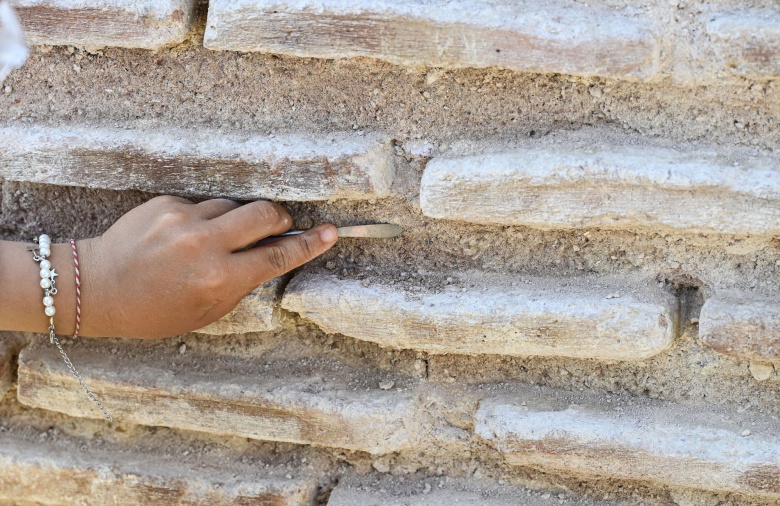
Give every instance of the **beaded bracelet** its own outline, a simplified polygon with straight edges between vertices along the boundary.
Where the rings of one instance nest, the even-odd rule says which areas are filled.
[[[49,334],[50,342],[56,346],[67,367],[85,391],[90,399],[94,401],[109,421],[113,421],[111,416],[77,371],[68,357],[57,338],[54,323],[54,316],[56,312],[53,296],[57,294],[56,279],[58,275],[47,258],[51,255],[51,240],[48,235],[44,234],[33,240],[39,245],[28,247],[32,252],[34,260],[39,263],[41,281],[40,285],[44,292],[43,302],[45,315],[49,318]],[[80,320],[80,307],[77,307],[77,319],[76,336]],[[70,242],[73,248],[77,272],[78,268],[77,256],[75,256],[75,242]],[[77,289],[80,291],[80,276],[77,276]],[[80,301],[80,292],[77,296],[77,301]]]

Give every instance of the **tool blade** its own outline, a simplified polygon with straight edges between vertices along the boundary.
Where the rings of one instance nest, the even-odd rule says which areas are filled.
[[[370,224],[368,225],[363,225],[342,227],[338,227],[339,237],[344,238],[354,237],[357,238],[391,238],[403,233],[403,228],[397,225],[391,224]]]

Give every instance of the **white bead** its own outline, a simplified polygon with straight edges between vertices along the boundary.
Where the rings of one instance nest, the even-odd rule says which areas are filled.
[[[39,265],[41,270],[47,269],[45,270],[47,270],[51,268],[51,264],[50,261],[44,259],[44,260],[41,261]]]
[[[40,277],[43,278],[50,278],[52,272],[47,269],[41,269],[40,272]]]
[[[40,284],[41,288],[46,289],[48,289],[52,287],[51,280],[48,278],[43,278],[42,280],[41,278]]]
[[[45,314],[50,317],[55,315],[56,311],[54,307],[52,306],[48,306],[50,307],[45,307]]]
[[[39,251],[39,255],[42,257],[46,257],[50,255],[51,253],[50,249],[47,247],[40,247]]]
[[[38,240],[39,244],[46,243],[51,243],[51,240],[49,236],[45,234],[43,234],[39,236]]]
[[[54,301],[53,297],[50,296],[46,296],[43,298],[43,302],[44,306],[49,307],[54,305]]]

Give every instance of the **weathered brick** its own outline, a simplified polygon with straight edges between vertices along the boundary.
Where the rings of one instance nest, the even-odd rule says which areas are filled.
[[[517,279],[512,284],[507,277],[481,273],[471,281],[464,277],[438,290],[421,289],[413,291],[399,285],[375,282],[367,286],[363,282],[320,273],[303,273],[292,279],[285,292],[281,307],[310,319],[329,333],[337,333],[395,348],[411,348],[435,354],[497,354],[515,356],[546,356],[627,360],[645,359],[669,348],[674,338],[676,315],[672,298],[652,287],[631,286],[625,282],[598,278],[561,281]]]
[[[560,470],[588,476],[600,476],[652,481],[661,484],[776,498],[780,497],[780,439],[776,432],[776,421],[764,420],[752,415],[748,418],[724,417],[722,412],[709,412],[699,407],[676,406],[657,403],[625,404],[617,410],[615,404],[565,406],[555,402],[551,394],[517,395],[511,400],[493,399],[483,400],[475,416],[475,429],[477,434],[496,447],[510,464]]]
[[[0,129],[0,176],[13,180],[120,190],[135,189],[159,193],[251,199],[261,198],[296,201],[339,199],[369,199],[387,195],[394,175],[390,141],[375,135],[335,134],[314,138],[297,135],[269,137],[224,134],[208,130],[180,130],[173,128],[145,130],[76,127],[12,126]]]
[[[744,10],[735,12],[709,14],[706,19],[706,30],[721,65],[721,69],[738,76],[755,79],[766,79],[780,77],[780,16],[777,11]]]
[[[660,49],[659,41],[650,23],[618,13],[582,6],[545,4],[533,7],[509,1],[489,2],[435,0],[423,4],[415,0],[360,0],[352,2],[337,0],[320,0],[316,2],[264,0],[211,0],[204,43],[207,48],[243,51],[257,51],[318,58],[373,57],[399,64],[456,68],[467,67],[497,67],[524,71],[610,77],[633,80],[651,78],[657,74]]]
[[[192,352],[180,357],[174,348],[171,352],[122,349],[117,360],[98,349],[70,346],[68,353],[88,383],[117,420],[153,426],[161,426],[260,439],[352,449],[378,454],[396,451],[409,446],[418,434],[422,422],[414,389],[379,390],[377,381],[366,384],[365,376],[341,367],[318,370],[301,370],[297,359],[291,362],[275,361],[271,364],[253,361],[222,361]],[[22,403],[79,417],[101,417],[100,413],[86,398],[56,352],[49,347],[24,349],[20,356],[18,398]],[[183,367],[173,372],[172,365],[180,362]]]
[[[277,306],[282,284],[282,278],[276,278],[257,288],[241,300],[237,306],[227,315],[205,327],[195,331],[199,333],[215,335],[238,334],[276,330],[279,320],[279,311]]]
[[[124,0],[11,0],[11,5],[16,9],[25,30],[25,34],[31,44],[68,45],[96,48],[108,46],[135,48],[157,49],[183,42],[188,36],[195,18],[196,0],[144,0],[131,2]]]
[[[780,364],[780,308],[778,301],[754,296],[749,293],[725,293],[715,295],[707,300],[702,308],[699,321],[699,335],[701,340],[718,352],[760,362],[772,362]]]
[[[2,399],[10,386],[12,381],[12,366],[11,362],[13,355],[13,348],[4,342],[0,341],[0,399]]]
[[[430,217],[488,224],[519,225],[545,229],[590,228],[614,229],[681,230],[691,233],[780,234],[780,174],[771,168],[778,163],[772,159],[748,158],[736,162],[716,153],[692,150],[673,150],[650,147],[598,146],[575,146],[562,142],[557,145],[481,155],[433,158],[428,164],[422,179],[420,197],[423,213]]]
[[[317,477],[304,475],[298,470],[291,471],[285,466],[255,467],[242,463],[242,455],[223,455],[213,452],[206,459],[182,453],[181,448],[173,448],[173,453],[137,449],[109,443],[97,444],[92,441],[68,437],[61,433],[55,438],[44,439],[14,432],[4,432],[0,437],[0,503],[4,498],[18,504],[86,505],[103,506],[137,504],[171,504],[191,506],[251,504],[300,506],[312,504],[317,491]]]

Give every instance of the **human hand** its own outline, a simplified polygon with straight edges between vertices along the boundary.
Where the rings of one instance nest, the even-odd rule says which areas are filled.
[[[281,205],[264,201],[241,205],[231,200],[216,199],[194,204],[180,197],[162,196],[153,199],[127,213],[100,237],[79,241],[82,289],[82,335],[148,338],[164,338],[199,329],[230,312],[243,297],[259,285],[313,259],[335,244],[339,232],[331,225],[322,225],[297,236],[287,237],[270,244],[243,251],[245,247],[269,236],[282,233],[290,229],[293,220]]]

